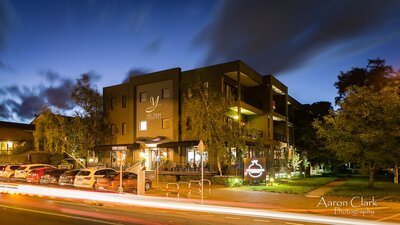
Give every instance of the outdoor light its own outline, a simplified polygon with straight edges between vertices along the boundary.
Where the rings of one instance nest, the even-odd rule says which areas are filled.
[[[274,178],[270,178],[269,180],[270,182],[274,182]]]

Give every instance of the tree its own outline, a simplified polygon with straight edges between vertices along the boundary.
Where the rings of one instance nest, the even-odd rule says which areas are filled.
[[[293,155],[291,160],[290,161],[290,165],[294,173],[295,172],[299,169],[299,168],[302,162],[302,160],[300,158],[300,154],[295,152],[293,152]]]
[[[71,95],[78,108],[75,112],[75,116],[73,120],[71,129],[75,136],[70,137],[69,141],[73,143],[74,147],[74,154],[77,155],[83,156],[88,153],[89,149],[95,146],[103,144],[105,136],[105,127],[103,121],[103,106],[102,97],[97,88],[93,87],[91,83],[91,76],[88,74],[83,74],[77,81],[77,83],[73,86]]]
[[[353,68],[349,71],[345,72],[341,72],[338,76],[338,81],[334,84],[338,91],[338,95],[335,99],[336,104],[345,97],[349,89],[356,87],[360,87],[367,86],[374,90],[379,90],[386,86],[390,79],[395,76],[395,72],[392,66],[386,66],[385,60],[379,59],[369,59],[366,68]]]
[[[400,138],[400,134],[398,130],[400,123],[400,104],[399,89],[396,87],[385,87],[377,91],[370,87],[355,87],[348,91],[345,98],[339,102],[340,109],[333,111],[328,115],[324,117],[324,121],[318,120],[312,123],[317,130],[317,135],[324,140],[325,147],[335,152],[338,157],[344,160],[351,161],[357,160],[360,163],[369,167],[369,186],[374,187],[374,171],[377,166],[387,165],[390,161],[396,164],[399,157],[399,151],[398,147]]]
[[[330,102],[320,101],[322,102],[316,102],[312,104],[307,104],[303,105],[296,117],[296,124],[299,128],[295,130],[296,142],[296,147],[298,151],[302,152],[307,155],[309,161],[314,165],[318,164],[321,165],[328,165],[331,167],[335,167],[339,163],[336,157],[332,157],[333,154],[323,145],[317,137],[316,133],[316,129],[312,125],[313,121],[317,119],[322,120],[324,116],[328,115],[333,108]]]
[[[236,152],[242,152],[246,143],[246,138],[245,134],[252,134],[254,131],[241,126],[238,122],[233,119],[226,116],[228,107],[232,103],[231,99],[226,99],[221,92],[210,87],[198,84],[203,84],[203,82],[189,80],[183,85],[187,91],[187,94],[183,96],[184,108],[183,119],[186,131],[195,137],[204,141],[207,152],[208,151],[210,166],[217,165],[218,173],[222,175],[222,169],[224,165],[231,165],[232,155],[231,149],[236,147]]]

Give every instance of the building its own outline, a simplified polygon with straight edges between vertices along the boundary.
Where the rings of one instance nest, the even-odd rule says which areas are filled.
[[[9,122],[0,121],[0,155],[9,155],[13,153],[17,148],[22,146],[29,142],[33,143],[33,133],[35,129],[34,125]]]
[[[185,85],[189,82],[194,82],[212,90],[220,91],[227,98],[234,99],[234,103],[227,108],[226,120],[231,121],[236,121],[243,126],[256,129],[263,143],[263,149],[255,155],[251,141],[248,143],[246,157],[266,157],[274,160],[269,162],[271,171],[275,169],[283,155],[283,150],[290,157],[294,148],[294,126],[293,122],[296,110],[302,105],[288,95],[288,88],[272,75],[261,75],[241,61],[234,61],[226,63],[185,71],[175,68],[139,76],[131,77],[130,82],[103,88],[105,120],[110,126],[110,134],[106,141],[107,145],[97,147],[103,151],[103,163],[112,167],[116,166],[117,158],[117,153],[111,150],[113,146],[126,146],[128,150],[123,157],[124,165],[129,166],[146,158],[146,168],[154,170],[156,161],[161,158],[172,165],[174,170],[178,166],[196,168],[200,161],[200,154],[197,145],[199,141],[187,127],[189,121],[184,121],[185,107],[183,103],[183,96],[190,96],[191,88]],[[203,158],[208,158],[207,152]]]

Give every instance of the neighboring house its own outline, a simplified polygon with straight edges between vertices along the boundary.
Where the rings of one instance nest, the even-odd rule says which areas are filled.
[[[281,151],[286,151],[290,158],[294,149],[294,117],[301,104],[288,95],[288,87],[271,75],[261,75],[240,60],[186,71],[176,68],[139,76],[131,77],[128,83],[103,88],[104,108],[104,117],[106,122],[110,124],[110,133],[105,146],[98,146],[97,149],[103,151],[103,163],[110,166],[117,166],[117,153],[112,150],[112,146],[126,146],[128,150],[123,159],[126,166],[146,158],[146,169],[153,169],[158,156],[177,165],[192,166],[200,161],[200,153],[196,146],[199,141],[186,126],[187,121],[183,121],[185,110],[182,96],[189,94],[190,90],[183,85],[187,80],[195,78],[199,82],[208,88],[220,91],[227,97],[233,98],[235,102],[228,110],[225,116],[227,121],[235,121],[247,127],[257,129],[264,145],[261,155],[253,155],[251,150],[255,146],[248,142],[248,157],[261,157],[274,159],[274,166],[282,157]],[[206,161],[208,156],[205,153]]]
[[[11,122],[0,121],[0,154],[3,155],[10,155],[17,147],[22,146],[28,142],[28,141],[32,141],[33,143],[33,133],[35,129],[35,126],[30,124],[15,123]]]

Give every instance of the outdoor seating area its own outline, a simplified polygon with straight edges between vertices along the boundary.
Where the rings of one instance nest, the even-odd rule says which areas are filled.
[[[160,165],[159,170],[161,172],[175,173],[188,172],[200,172],[201,170],[201,165],[198,163],[180,163],[172,162],[167,161],[167,162]],[[210,172],[210,170],[208,164],[209,163],[205,163],[203,167],[204,168],[204,172]]]

